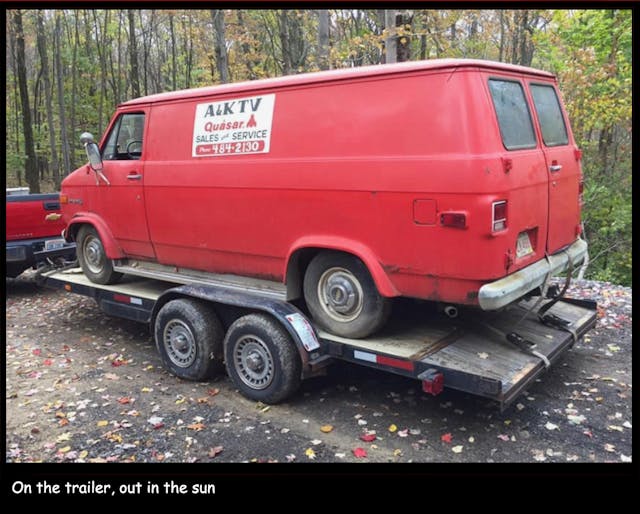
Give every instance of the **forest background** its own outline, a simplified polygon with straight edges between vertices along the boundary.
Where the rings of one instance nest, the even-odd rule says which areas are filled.
[[[360,9],[272,10],[258,9],[184,10],[153,9],[141,10],[15,10],[6,11],[6,187],[29,186],[31,193],[57,191],[64,176],[87,160],[78,138],[85,130],[101,136],[116,106],[126,100],[153,93],[321,70],[413,60],[454,57],[486,59],[535,67],[556,73],[581,156],[585,181],[583,214],[584,236],[590,246],[590,261],[586,278],[632,285],[632,11],[628,9],[568,10],[372,10]]]

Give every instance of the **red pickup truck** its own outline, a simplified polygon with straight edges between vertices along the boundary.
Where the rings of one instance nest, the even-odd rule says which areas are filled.
[[[59,194],[28,194],[28,188],[8,188],[6,198],[6,277],[16,277],[29,268],[34,268],[58,260],[75,260],[75,243],[66,243],[61,234],[65,226],[60,209]]]
[[[586,255],[587,245],[579,236],[583,180],[577,148],[554,76],[546,71],[488,61],[445,59],[321,72],[154,95],[120,104],[98,147],[87,133],[83,139],[90,161],[62,181],[62,206],[68,225],[66,238],[77,241],[80,264],[91,281],[104,284],[116,281],[123,271],[190,270],[283,282],[288,300],[303,298],[315,322],[326,330],[345,337],[363,337],[379,329],[388,317],[392,298],[401,296],[497,311],[543,285],[551,275],[576,267]]]

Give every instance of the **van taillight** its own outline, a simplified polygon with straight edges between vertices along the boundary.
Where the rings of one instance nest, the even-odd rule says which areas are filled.
[[[500,231],[506,229],[507,225],[507,201],[498,201],[493,203],[492,231],[495,232]]]
[[[579,193],[578,197],[580,206],[583,206],[584,202],[584,181],[583,177],[580,177],[579,184]]]
[[[466,229],[466,214],[458,212],[451,212],[447,213],[440,214],[440,221],[443,226]]]

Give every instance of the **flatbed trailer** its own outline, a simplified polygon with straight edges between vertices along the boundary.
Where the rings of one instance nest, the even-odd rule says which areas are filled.
[[[399,301],[387,326],[379,333],[364,339],[346,339],[316,329],[301,308],[273,293],[269,288],[243,287],[222,278],[207,281],[183,280],[181,284],[142,276],[126,275],[117,285],[101,285],[90,282],[79,268],[43,272],[40,277],[42,285],[94,298],[101,309],[109,315],[147,323],[150,327],[163,362],[175,374],[184,379],[205,380],[222,371],[224,361],[229,376],[244,396],[267,403],[278,403],[294,393],[302,379],[323,373],[331,362],[343,360],[421,380],[424,392],[438,394],[446,387],[482,396],[496,401],[503,410],[531,383],[596,324],[596,302],[561,297],[557,300],[534,296],[499,312],[484,312],[472,309],[461,311],[454,319],[424,302]]]

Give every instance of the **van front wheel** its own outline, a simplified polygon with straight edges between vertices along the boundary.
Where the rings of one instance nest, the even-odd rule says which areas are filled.
[[[379,330],[387,321],[391,308],[391,300],[380,295],[364,263],[359,259],[351,255],[332,252],[322,252],[314,257],[307,268],[304,279],[304,294],[307,306],[315,322],[322,328],[338,336],[357,338],[363,338]]]
[[[122,273],[114,271],[112,262],[106,255],[103,244],[95,228],[89,225],[84,225],[78,230],[77,241],[77,254],[80,265],[85,275],[89,278],[91,282],[99,284],[111,284],[115,283],[122,277]]]

